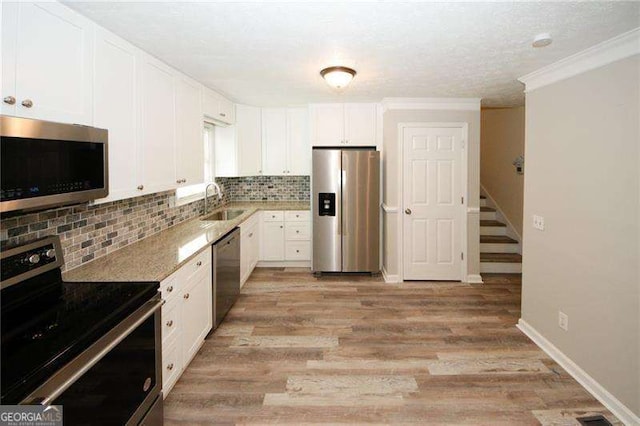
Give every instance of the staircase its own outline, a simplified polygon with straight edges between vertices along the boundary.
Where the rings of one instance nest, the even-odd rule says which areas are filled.
[[[480,203],[481,208],[480,215],[480,273],[522,273],[522,256],[518,253],[519,249],[518,241],[507,236],[507,229],[506,224],[497,220],[496,210],[488,205],[487,200],[485,196],[480,196]]]

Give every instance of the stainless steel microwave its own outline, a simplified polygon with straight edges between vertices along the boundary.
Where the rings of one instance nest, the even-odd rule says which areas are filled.
[[[107,150],[108,134],[107,130],[84,126],[58,123],[6,116],[0,116],[0,187],[0,213],[19,210],[32,210],[71,204],[81,203],[108,196],[108,154]]]

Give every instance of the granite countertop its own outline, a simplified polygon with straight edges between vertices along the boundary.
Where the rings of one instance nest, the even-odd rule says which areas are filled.
[[[259,210],[310,210],[310,202],[231,202],[210,212],[212,213],[226,209],[241,209],[246,211],[236,218],[226,221],[202,221],[198,218],[192,219],[172,227],[79,267],[63,273],[64,281],[102,282],[115,281],[127,282],[134,281],[162,281],[200,252],[220,239]]]

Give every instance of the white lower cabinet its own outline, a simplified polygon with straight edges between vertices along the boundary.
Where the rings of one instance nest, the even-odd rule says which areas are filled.
[[[264,211],[262,216],[261,227],[261,248],[260,261],[265,262],[309,262],[311,257],[310,248],[311,231],[310,218],[310,211]]]
[[[212,281],[211,248],[208,248],[160,283],[160,289],[162,297],[165,303],[162,308],[162,354],[163,394],[165,398],[173,387],[184,370],[193,358],[203,343],[212,326]]]
[[[240,259],[241,267],[241,285],[242,287],[251,274],[259,259],[260,245],[260,226],[259,213],[255,213],[248,219],[240,225],[241,239],[241,255]]]

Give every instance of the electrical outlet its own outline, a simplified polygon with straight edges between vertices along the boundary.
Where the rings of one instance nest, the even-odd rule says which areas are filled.
[[[537,215],[533,215],[533,227],[536,229],[543,231],[544,229],[544,217]]]
[[[568,315],[564,313],[561,311],[559,311],[558,322],[559,327],[566,331],[568,331]]]

